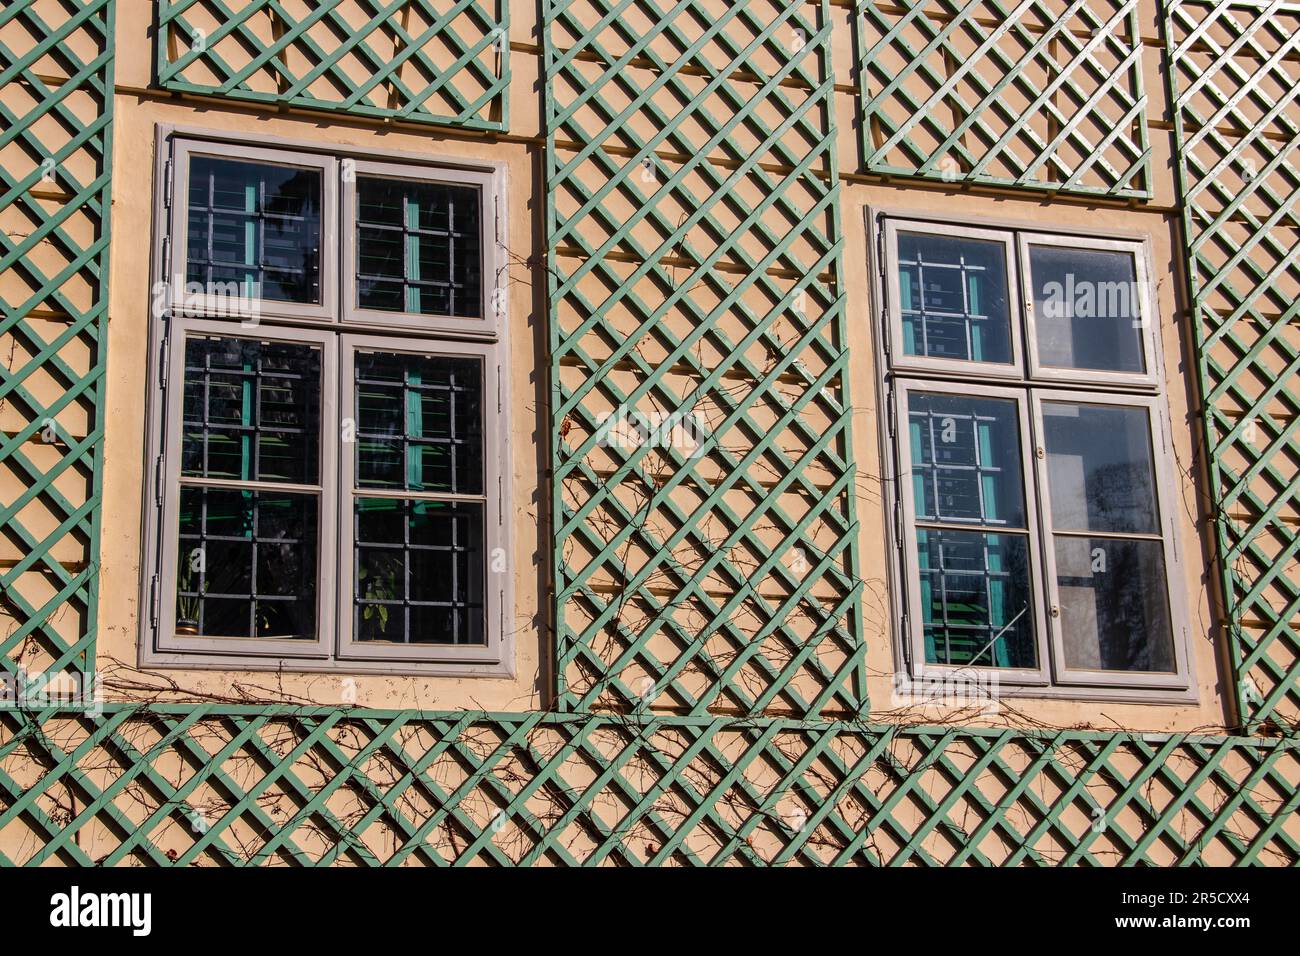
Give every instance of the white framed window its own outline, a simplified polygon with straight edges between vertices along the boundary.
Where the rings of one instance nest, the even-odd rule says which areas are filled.
[[[1085,386],[1102,383],[1157,387],[1156,333],[1146,255],[1141,243],[1099,239],[1093,237],[1020,234],[1019,240],[1026,309],[1030,376],[1036,379],[1078,383]]]
[[[912,676],[940,676],[972,668],[997,676],[998,682],[1050,695],[1185,693],[1190,684],[1181,588],[1182,559],[1176,543],[1171,447],[1158,358],[1158,328],[1145,243],[1043,233],[1019,228],[987,229],[882,215],[874,222],[880,256],[876,287],[882,302],[883,359],[879,385],[888,409],[887,459],[894,499],[890,522],[897,558],[895,598],[901,611],[900,648]]]
[[[490,171],[455,170],[350,160],[343,176],[344,237],[347,267],[343,277],[343,302],[349,322],[401,326],[432,331],[494,333],[496,309],[491,290],[499,267],[492,235],[494,195]]]
[[[1014,281],[1015,243],[1009,232],[967,227],[942,227],[929,223],[891,219],[885,223],[885,239],[897,265],[886,277],[889,301],[897,305],[889,312],[889,335],[894,368],[942,371],[964,374],[974,369],[988,377],[1021,377],[1024,367],[1021,338],[1013,332],[1020,311],[1018,284]]]
[[[152,665],[501,674],[513,669],[506,623],[510,585],[503,301],[489,286],[501,236],[498,213],[503,171],[498,163],[472,167],[329,153],[302,144],[258,145],[162,130],[159,138],[157,275],[172,278],[156,288],[149,449],[153,465],[147,497],[146,574],[142,659]],[[379,299],[364,291],[390,285]]]
[[[176,138],[169,145],[172,154],[166,166],[161,198],[167,214],[164,238],[171,312],[178,314],[246,318],[255,316],[328,320],[337,314],[337,161],[333,156],[290,150],[274,150],[216,141]]]

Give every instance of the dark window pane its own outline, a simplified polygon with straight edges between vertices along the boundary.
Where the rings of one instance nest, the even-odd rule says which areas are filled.
[[[1055,549],[1066,666],[1080,669],[1173,673],[1175,669],[1171,624],[1167,599],[1163,545],[1160,541],[1056,536]]]
[[[318,482],[322,352],[317,347],[232,338],[191,337],[186,339],[181,472],[183,476],[312,484]]]
[[[1020,535],[918,529],[917,534],[920,580],[920,599],[926,659],[928,663],[970,666],[1035,668],[1036,664],[1027,537]]]
[[[1048,476],[1054,530],[1099,531],[1118,533],[1159,533],[1149,420],[1145,408],[1044,402],[1043,413]]]
[[[1022,463],[1017,405],[1012,400],[973,398],[915,392],[909,392],[909,429],[915,509],[919,520],[1025,527],[1024,495],[1021,475]]]
[[[358,259],[357,264],[358,307],[415,314],[482,318],[480,215],[481,194],[478,188],[437,183],[365,177],[357,178]]]
[[[355,377],[357,412],[357,485],[363,487],[466,494],[483,493],[482,405],[483,367],[481,359],[358,351],[355,355]]]
[[[320,303],[320,213],[322,202],[322,176],[318,170],[193,155],[190,165],[186,283],[197,283],[209,294],[304,303]]]
[[[181,487],[176,607],[178,635],[213,637],[271,637],[283,639],[314,639],[316,626],[318,502],[314,496],[250,491]]]
[[[354,631],[358,640],[416,644],[484,644],[484,550],[483,505],[478,503],[410,500],[386,498],[359,498],[355,500],[354,591]]]
[[[1004,364],[1012,362],[1011,332],[1005,247],[1001,242],[903,232],[898,235],[900,301],[905,354]]]
[[[1139,321],[1144,302],[1137,281],[1135,259],[1132,253],[1101,250],[1030,245],[1029,258],[1039,362],[1050,367],[1144,373],[1145,365]]]

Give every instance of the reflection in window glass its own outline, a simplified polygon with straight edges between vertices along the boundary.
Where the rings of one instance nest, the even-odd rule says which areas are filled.
[[[1146,372],[1140,323],[1143,306],[1143,290],[1139,288],[1133,253],[1030,244],[1029,257],[1038,357],[1041,365],[1058,368],[1138,373]]]
[[[1031,610],[1028,537],[1024,534],[978,533],[933,525],[961,525],[1011,529],[1026,528],[1018,407],[1015,400],[944,395],[910,390],[907,395],[920,579],[920,604],[927,662],[963,666],[1034,667],[1036,659]]]
[[[1173,672],[1175,668],[1172,632],[1166,590],[1163,542],[1150,539],[1093,538],[1056,535],[1055,550],[1061,613],[1060,617],[1067,668],[1114,671]]]
[[[189,173],[186,283],[198,283],[208,294],[299,303],[320,303],[320,263],[322,175],[320,170],[194,155],[191,159]]]
[[[1026,527],[1021,469],[1022,464],[1017,405],[1013,400],[973,398],[911,391],[908,396],[910,442],[912,451],[912,473],[917,519],[923,521]]]
[[[1008,283],[1005,244],[994,241],[945,237],[900,231],[897,242],[904,354],[1002,364],[1012,363],[1011,329],[1008,302]]]
[[[401,313],[479,318],[483,315],[480,251],[480,192],[477,188],[430,182],[357,177],[358,307]]]
[[[316,617],[318,500],[314,495],[231,489],[182,487],[180,495],[179,544],[177,559],[176,630],[178,635],[231,638],[309,639],[315,637]]]
[[[483,366],[479,358],[410,355],[374,352],[356,352],[355,375],[357,410],[357,483],[360,487],[477,495],[483,493],[482,398]]]
[[[355,574],[354,627],[358,640],[419,644],[484,644],[484,604],[483,503],[387,498],[357,498],[355,505]]]
[[[1025,535],[922,529],[916,530],[920,571],[920,605],[927,663],[966,666],[1034,668],[1036,663],[1030,583],[1028,540]]]
[[[357,419],[356,488],[366,490],[353,497],[353,633],[358,641],[412,644],[485,644],[486,638],[484,615],[485,512],[482,407],[484,368],[481,358],[359,351],[354,356]]]
[[[233,338],[191,337],[185,340],[184,392],[181,475],[188,477],[315,484],[319,474],[319,441],[322,355],[318,347]]]
[[[1052,519],[1056,530],[1158,534],[1160,530],[1156,501],[1149,420],[1146,408],[1121,406],[1044,402],[1042,407]]]

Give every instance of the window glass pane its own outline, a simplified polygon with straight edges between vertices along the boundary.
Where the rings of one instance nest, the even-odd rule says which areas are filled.
[[[1028,538],[1023,535],[918,529],[917,540],[920,571],[920,600],[926,661],[935,664],[1033,668],[1036,664],[1030,584]]]
[[[1171,625],[1167,600],[1163,543],[1158,541],[1056,536],[1055,547],[1063,640],[1067,667],[1098,670],[1173,672],[1175,668]]]
[[[480,318],[482,314],[480,228],[480,192],[477,188],[428,182],[357,177],[357,280],[358,307],[405,313]]]
[[[435,356],[359,351],[355,353],[355,376],[357,411],[356,480],[359,487],[466,494],[483,493],[482,408],[483,366],[480,358]]]
[[[1011,400],[974,398],[910,391],[908,398],[913,490],[917,520],[1026,528],[1017,402]]]
[[[1138,287],[1135,258],[1131,252],[1029,245],[1030,274],[1034,301],[1034,315],[1039,363],[1049,367],[1141,373],[1146,372],[1139,321],[1143,307],[1143,291]]]
[[[182,487],[180,497],[179,537],[176,598],[177,634],[183,636],[306,639],[314,638],[316,623],[318,504],[316,496],[270,492]]]
[[[418,644],[484,644],[484,591],[483,504],[477,503],[381,498],[358,498],[355,503],[354,588],[354,631],[358,640]]]
[[[319,347],[231,338],[191,337],[185,340],[185,361],[181,474],[187,476],[254,481],[273,481],[315,485],[319,476],[319,444],[322,355]]]
[[[302,303],[320,303],[320,220],[322,201],[322,175],[320,170],[192,155],[188,188],[188,238],[186,283],[197,283],[207,294]]]
[[[1052,517],[1055,530],[1098,531],[1117,533],[1160,533],[1156,501],[1149,417],[1146,408],[1049,402],[1042,403]]]
[[[1003,364],[1012,363],[1011,330],[1005,245],[996,241],[944,237],[918,233],[900,232],[898,238],[900,302],[905,354]]]

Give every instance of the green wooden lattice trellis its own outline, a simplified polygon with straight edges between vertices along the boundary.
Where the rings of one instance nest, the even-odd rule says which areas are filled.
[[[888,3],[864,0],[857,7],[863,158],[869,172],[942,181],[1143,199],[1151,198],[1151,165],[1136,0],[1070,0],[1062,5],[1030,0],[1007,4],[996,0],[904,0]]]
[[[711,555],[739,542],[764,553],[742,579],[722,580],[745,600],[763,597],[769,628],[816,598],[826,629],[801,647],[831,643],[839,669],[813,668],[799,650],[740,677],[764,653],[731,630],[716,591],[698,608],[734,642],[725,655],[673,619],[653,576],[624,557],[617,564],[650,613],[636,633],[657,625],[674,639],[658,647],[650,641],[605,645],[599,627],[562,629],[563,700],[571,708],[637,709],[638,713],[425,713],[268,705],[111,705],[103,713],[0,711],[0,864],[1300,864],[1300,749],[1295,738],[875,726],[852,721],[705,714],[707,708],[859,711],[860,668],[844,380],[842,271],[826,50],[826,4],[784,5],[775,17],[756,19],[744,10],[705,23],[694,1],[598,3],[600,28],[581,50],[555,43],[548,56],[554,437],[560,474],[598,487],[603,506],[639,473],[658,491],[750,481],[780,509],[765,528],[718,495],[701,495],[693,509],[649,496],[668,533],[648,539],[661,555],[684,539],[703,538]],[[86,434],[59,445],[56,470],[81,470],[92,489],[87,506],[52,497],[48,481],[26,496],[54,509],[88,556],[83,569],[53,555],[58,536],[33,537],[7,501],[3,533],[27,551],[22,560],[63,585],[55,600],[15,617],[27,630],[5,638],[7,659],[31,636],[61,667],[93,653],[94,549],[97,538],[111,99],[110,0],[60,0],[68,20],[37,22],[30,0],[0,12],[0,87],[18,83],[34,104],[18,112],[4,99],[4,265],[31,288],[14,302],[6,291],[5,333],[28,358],[5,366],[7,407],[30,418],[56,418],[76,401],[88,405]],[[1243,506],[1261,508],[1249,527],[1286,534],[1285,509],[1293,507],[1294,351],[1281,346],[1293,324],[1253,304],[1288,289],[1296,251],[1268,230],[1293,223],[1295,129],[1280,111],[1294,101],[1258,68],[1234,79],[1249,95],[1228,99],[1203,62],[1196,72],[1211,78],[1179,99],[1201,359],[1218,488],[1242,489],[1241,475],[1275,483],[1273,500],[1246,494]],[[650,449],[615,447],[603,466],[587,460],[601,411],[654,393],[661,403],[682,402],[682,390],[743,381],[741,396],[715,397],[741,448],[669,449],[666,472],[649,461]],[[1228,573],[1235,606],[1271,621],[1266,642],[1236,644],[1243,671],[1277,681],[1264,687],[1272,714],[1294,703],[1294,578],[1283,571],[1249,580]],[[591,509],[557,496],[564,532],[594,545],[594,564],[557,549],[562,620],[585,609],[616,607],[598,572],[614,555]],[[1201,9],[1239,12],[1233,40],[1202,34],[1178,44],[1174,63],[1188,67],[1195,53],[1233,76],[1233,57],[1257,40],[1274,37],[1259,59],[1275,77],[1300,30],[1278,30],[1283,5]],[[814,586],[772,604],[766,581],[790,542],[808,537]],[[1258,415],[1263,442],[1246,469],[1231,462],[1245,428],[1227,427],[1230,400]],[[1267,151],[1239,202],[1210,205],[1224,197],[1225,171],[1239,167],[1248,146]],[[31,423],[9,434],[0,461],[36,479]],[[765,417],[742,396],[785,384],[794,396]],[[783,455],[787,483],[756,481],[748,470],[762,454]],[[635,694],[618,667],[637,659],[655,679],[656,696]],[[1226,266],[1214,254],[1231,222],[1248,229]],[[1263,345],[1218,331],[1226,316],[1261,328]],[[83,62],[66,41],[77,30],[99,43],[100,55]],[[1242,558],[1276,557],[1250,537],[1224,537]],[[89,369],[73,369],[60,349],[75,339],[90,347]],[[654,533],[620,500],[614,517],[631,525],[623,540]],[[51,374],[64,397],[51,404],[33,392],[39,371]],[[67,224],[73,215],[90,217],[94,241],[77,244]],[[47,612],[80,607],[74,641]],[[1265,120],[1237,123],[1246,104],[1271,96]],[[762,439],[775,430],[804,446],[796,458]],[[591,88],[582,103],[554,95],[552,82]],[[1207,95],[1235,122],[1202,124]],[[1185,3],[1171,13],[1171,35],[1197,21]],[[70,93],[87,90],[96,115],[72,112]],[[717,26],[690,54],[680,56],[688,21],[697,36]],[[821,506],[794,516],[788,486]],[[683,588],[710,572],[677,562]],[[40,189],[47,156],[55,159],[57,189]],[[558,31],[582,4],[552,5]],[[1283,348],[1281,369],[1259,364],[1265,350]],[[693,122],[712,131],[704,148],[687,134]],[[773,232],[765,215],[789,216],[789,233]],[[1277,257],[1268,267],[1240,252],[1257,248]],[[649,83],[620,86],[619,77],[643,70]],[[621,348],[628,327],[644,334],[635,347]],[[661,295],[648,299],[635,283],[648,278]],[[1256,144],[1252,128],[1285,124]],[[692,712],[652,717],[647,706]],[[33,220],[26,230],[11,230],[15,215]]]
[[[0,864],[209,865],[648,865],[1145,865],[1252,864],[1295,865],[1300,859],[1300,754],[1296,740],[897,726],[716,717],[641,718],[591,714],[304,710],[232,705],[114,706],[98,718],[50,712],[0,715],[0,832],[12,835]]]
[[[493,131],[508,129],[509,43],[509,0],[329,0],[300,7],[269,0],[229,4],[220,0],[163,0],[158,6],[157,75],[161,87],[175,92],[203,94],[374,117]]]
[[[1270,720],[1292,730],[1300,719],[1300,440],[1297,436],[1300,407],[1300,173],[1294,158],[1300,142],[1300,4],[1222,1],[1169,3],[1166,14],[1188,268],[1221,580],[1227,611],[1226,628],[1242,718],[1251,725]]]
[[[7,95],[0,102],[0,274],[3,317],[0,321],[0,472],[17,490],[0,500],[0,543],[5,549],[0,569],[0,668],[4,671],[94,671],[101,488],[111,159],[113,6],[110,0],[65,1],[59,4],[10,3],[0,13],[0,87]]]
[[[724,14],[689,0],[672,4],[573,1],[545,3],[548,226],[559,694],[563,708],[661,709],[692,713],[857,713],[865,707],[854,544],[853,485],[835,137],[829,55],[830,25],[826,3],[730,5]],[[608,421],[657,411],[699,416],[697,442],[609,442]]]

